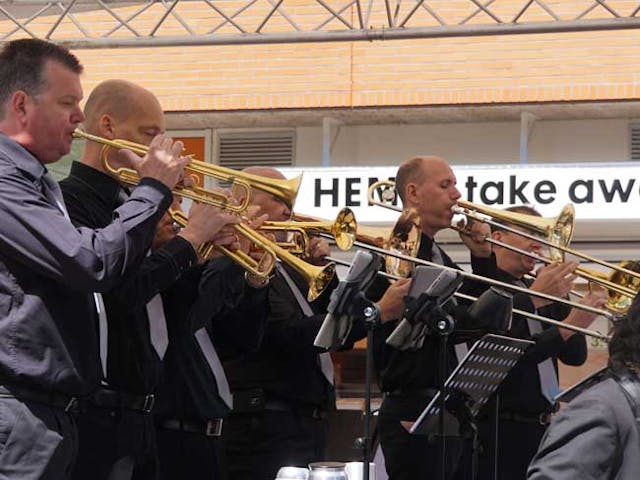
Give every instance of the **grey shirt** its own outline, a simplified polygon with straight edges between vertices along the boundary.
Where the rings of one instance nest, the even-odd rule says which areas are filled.
[[[127,267],[140,261],[151,244],[156,224],[171,202],[171,193],[161,182],[148,178],[142,179],[129,200],[114,212],[113,223],[102,229],[75,228],[53,201],[44,194],[46,168],[24,148],[0,133],[0,339],[0,384],[17,384],[26,387],[75,395],[86,394],[98,384],[99,364],[95,306],[92,292],[107,291],[121,280]]]
[[[590,388],[570,402],[554,419],[541,442],[539,449],[528,469],[527,476],[529,480],[551,479],[556,480],[587,480],[594,479],[636,480],[640,474],[640,437],[632,410],[622,390],[613,379],[609,378]]]

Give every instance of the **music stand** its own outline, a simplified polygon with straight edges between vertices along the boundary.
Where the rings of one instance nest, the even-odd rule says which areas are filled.
[[[409,434],[438,435],[443,443],[446,436],[459,436],[470,429],[474,434],[474,448],[476,433],[475,420],[479,412],[519,360],[527,348],[535,343],[531,341],[492,334],[487,334],[475,342],[445,382],[444,398],[445,410],[441,412],[441,396],[444,392],[437,392],[415,422],[408,427]],[[477,453],[474,449],[474,476]]]

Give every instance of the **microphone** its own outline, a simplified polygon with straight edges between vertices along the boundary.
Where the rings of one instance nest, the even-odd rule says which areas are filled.
[[[455,271],[429,266],[416,266],[409,293],[405,300],[405,311],[402,319],[386,341],[387,344],[400,350],[417,349],[422,347],[426,335],[430,327],[428,321],[433,314],[441,312],[441,307],[447,303],[458,289],[464,278]]]
[[[378,255],[368,251],[359,250],[356,254],[352,264],[348,271],[345,279],[341,281],[331,295],[325,318],[314,341],[314,346],[330,350],[342,347],[352,329],[353,316],[364,313],[357,311],[360,306],[364,310],[365,304],[359,300],[363,297],[362,291],[366,290],[372,283],[382,265],[382,258]]]

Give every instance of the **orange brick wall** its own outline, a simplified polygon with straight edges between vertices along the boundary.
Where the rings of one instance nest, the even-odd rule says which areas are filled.
[[[184,111],[290,108],[349,107],[471,104],[636,99],[640,97],[640,30],[619,30],[599,32],[390,41],[339,43],[88,50],[75,51],[86,66],[84,84],[87,91],[103,79],[120,77],[141,83],[157,93],[166,111]],[[302,0],[286,2],[288,12],[304,25],[315,25],[327,15],[325,11]],[[442,0],[428,2],[450,21],[459,21],[476,8],[467,0]],[[198,2],[180,3],[181,15],[202,18],[197,28],[202,34],[220,22],[204,19],[212,11]],[[560,14],[574,15],[594,3],[582,1],[548,2]],[[114,26],[112,19],[96,12],[76,15],[103,32]],[[501,6],[494,11],[507,21],[525,1],[496,1]],[[269,2],[259,2],[239,22],[248,27],[264,14]],[[382,26],[385,21],[384,2],[376,2],[372,24]],[[264,31],[283,31],[288,24],[276,13]],[[180,34],[185,33],[174,19],[168,18],[161,34]],[[46,32],[56,18],[52,17],[29,24],[33,31]],[[151,28],[153,14],[143,14],[135,25],[143,33]],[[636,7],[638,2],[610,0],[609,5],[623,12]],[[56,34],[60,38],[80,35],[66,20]],[[426,26],[436,23],[421,9],[411,24]],[[533,7],[526,20],[550,20],[540,9]],[[227,13],[239,8],[243,2],[228,2]],[[124,18],[133,10],[120,7],[118,11]],[[478,15],[472,23],[486,22],[486,16]],[[0,22],[0,32],[12,27],[6,22]],[[233,29],[226,25],[219,33],[231,33]],[[355,20],[353,10],[345,17]]]

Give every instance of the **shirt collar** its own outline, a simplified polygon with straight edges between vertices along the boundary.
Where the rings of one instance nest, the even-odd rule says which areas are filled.
[[[77,178],[85,183],[108,205],[115,207],[119,206],[119,195],[121,187],[118,181],[106,173],[78,161],[74,161],[71,166],[69,177]]]
[[[21,145],[3,133],[0,133],[0,150],[5,156],[8,161],[13,163],[17,169],[21,170],[29,174],[31,177],[39,179],[47,173],[47,169],[34,155]]]

